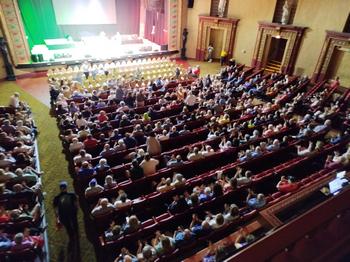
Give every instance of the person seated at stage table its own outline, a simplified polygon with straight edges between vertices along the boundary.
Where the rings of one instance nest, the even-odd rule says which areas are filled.
[[[95,195],[96,195],[104,191],[104,188],[102,186],[98,185],[96,180],[95,178],[93,179],[89,182],[89,186],[85,189],[85,197],[89,197]]]
[[[262,207],[266,205],[266,200],[264,195],[260,193],[261,194],[255,194],[252,190],[248,188],[248,190],[247,188],[248,194],[246,200],[248,206],[253,209],[257,209]]]
[[[158,166],[159,162],[159,160],[152,158],[148,153],[146,154],[145,155],[144,159],[141,163],[140,166],[143,170],[145,176],[148,176],[153,174],[156,173],[156,167]]]
[[[299,188],[299,184],[292,181],[291,178],[286,178],[285,176],[281,176],[280,180],[277,184],[276,187],[280,192],[285,193],[292,192],[298,189]]]
[[[107,214],[112,213],[114,210],[114,205],[109,202],[107,198],[101,198],[96,205],[92,211],[91,210],[91,215],[94,217],[98,217],[103,216]]]

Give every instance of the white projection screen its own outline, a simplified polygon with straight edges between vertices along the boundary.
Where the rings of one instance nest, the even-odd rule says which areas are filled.
[[[104,24],[116,24],[116,0],[52,0],[56,17],[57,25],[65,25]]]

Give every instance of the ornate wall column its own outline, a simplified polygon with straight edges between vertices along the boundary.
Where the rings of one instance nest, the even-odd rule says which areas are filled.
[[[199,25],[197,41],[196,54],[196,60],[204,60],[206,57],[207,48],[209,44],[210,36],[210,30],[211,28],[224,30],[224,37],[223,41],[224,43],[223,48],[228,54],[228,58],[232,57],[233,53],[236,31],[237,25],[240,19],[229,18],[225,18],[205,16],[199,16]]]
[[[333,31],[326,31],[326,35],[322,49],[317,63],[313,74],[312,81],[315,82],[323,81],[325,79],[334,51],[338,48],[350,48],[350,33],[345,33]]]
[[[172,51],[173,50],[180,50],[181,46],[181,37],[182,33],[181,28],[181,22],[183,7],[182,2],[179,0],[168,0],[168,9],[167,11],[169,15],[168,16],[168,50]]]
[[[0,0],[0,18],[2,29],[8,43],[10,56],[15,66],[19,64],[25,63],[29,63],[31,61],[30,57],[30,53],[26,37],[23,26],[22,20],[16,0]]]
[[[277,37],[282,38],[287,40],[287,42],[284,57],[281,68],[282,73],[292,74],[294,70],[295,65],[301,42],[306,27],[302,27],[291,25],[284,25],[276,23],[259,22],[259,27],[253,56],[252,61],[252,66],[258,68],[262,68],[264,63],[263,59],[266,52],[269,52],[268,47],[268,37]]]

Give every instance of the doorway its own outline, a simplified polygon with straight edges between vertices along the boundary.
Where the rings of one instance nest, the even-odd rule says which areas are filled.
[[[213,58],[216,59],[220,59],[220,54],[222,50],[224,41],[224,31],[223,29],[215,28],[210,28],[210,32],[209,43],[207,44],[212,44],[212,45],[214,48]]]
[[[350,87],[350,76],[349,72],[350,64],[350,48],[336,48],[333,53],[326,73],[326,79],[335,79],[338,75],[340,79],[341,86],[346,87]]]
[[[286,47],[287,43],[287,39],[282,38],[278,37],[271,37],[269,42],[267,55],[265,58],[265,66],[266,70],[275,72],[276,71],[280,72],[282,64]]]

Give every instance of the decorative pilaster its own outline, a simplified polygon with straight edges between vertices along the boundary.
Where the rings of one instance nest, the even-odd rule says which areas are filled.
[[[181,12],[182,8],[181,1],[179,0],[169,0],[168,9],[168,50],[172,51],[173,50],[178,50],[182,47],[180,45],[181,39]]]
[[[334,52],[337,48],[350,48],[350,33],[345,33],[333,31],[328,31],[327,29],[326,34],[326,36],[324,42],[320,55],[313,74],[312,81],[315,82],[323,81],[326,77],[327,72]]]
[[[30,62],[30,54],[26,36],[24,32],[23,24],[22,20],[16,0],[0,0],[0,16],[2,28],[5,36],[8,43],[9,51],[10,55],[15,66],[19,64],[28,63]]]

